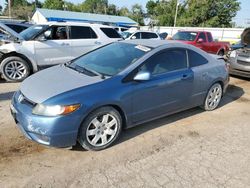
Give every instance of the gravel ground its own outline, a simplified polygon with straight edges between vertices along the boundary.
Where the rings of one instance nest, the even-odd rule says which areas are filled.
[[[18,89],[19,84],[0,81],[0,188],[11,187],[81,187],[98,187],[102,188],[109,187],[119,188],[140,187],[203,187],[222,187],[243,188],[250,187],[250,80],[239,78],[231,78],[230,85],[221,105],[217,110],[210,112],[205,112],[198,108],[189,110],[170,116],[124,131],[121,138],[113,147],[97,152],[83,151],[79,146],[72,149],[58,149],[45,147],[25,139],[16,126],[10,114],[9,107],[11,95]]]

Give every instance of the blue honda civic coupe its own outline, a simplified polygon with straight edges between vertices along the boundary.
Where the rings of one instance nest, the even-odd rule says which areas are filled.
[[[229,79],[227,66],[224,61],[201,50],[192,46],[176,42],[149,40],[131,40],[112,43],[92,51],[70,62],[41,71],[26,79],[21,85],[20,90],[14,94],[11,105],[11,111],[16,123],[26,137],[41,144],[57,147],[69,147],[75,145],[78,141],[82,147],[88,150],[100,150],[106,148],[115,142],[124,128],[128,128],[158,118],[198,106],[208,111],[213,110],[218,106],[227,87]]]

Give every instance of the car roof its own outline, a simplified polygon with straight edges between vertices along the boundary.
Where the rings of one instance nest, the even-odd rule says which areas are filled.
[[[152,31],[136,30],[131,30],[133,31],[129,30],[124,31],[126,32],[133,33],[141,32],[148,33],[153,33],[158,34],[156,32]]]
[[[208,33],[208,31],[196,30],[178,30],[178,32],[191,32],[200,33],[201,32]]]
[[[99,27],[114,28],[112,27],[107,25],[90,23],[78,22],[48,22],[40,25],[53,25],[68,26],[72,26],[70,25],[75,26],[94,26]]]
[[[141,45],[146,46],[151,48],[155,48],[165,45],[173,44],[177,44],[181,46],[185,47],[188,45],[177,41],[171,40],[161,40],[145,39],[136,39],[134,40],[129,40],[119,41],[121,42],[130,44]]]

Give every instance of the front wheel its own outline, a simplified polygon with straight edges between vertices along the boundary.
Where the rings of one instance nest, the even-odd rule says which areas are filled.
[[[18,82],[23,80],[29,76],[30,72],[30,68],[27,62],[23,59],[19,57],[15,56],[10,56],[12,57],[8,57],[3,60],[0,67],[1,67],[1,71],[3,78],[7,81],[14,82]]]
[[[78,140],[82,147],[87,150],[101,150],[106,148],[112,144],[119,137],[121,130],[122,124],[122,120],[120,115],[118,111],[115,109],[111,107],[103,107],[91,113],[90,114],[82,124],[80,129],[79,131],[79,135]]]
[[[203,106],[203,108],[207,111],[211,111],[217,108],[220,102],[222,97],[222,93],[223,93],[221,84],[217,83],[215,83],[209,90],[206,97],[205,102]]]

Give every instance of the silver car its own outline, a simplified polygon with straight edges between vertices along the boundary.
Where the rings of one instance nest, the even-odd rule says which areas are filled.
[[[233,50],[230,52],[229,59],[230,70],[230,74],[235,75],[246,77],[250,78],[250,28],[246,28],[248,29],[245,29],[241,36],[241,44],[238,44],[232,47]]]

